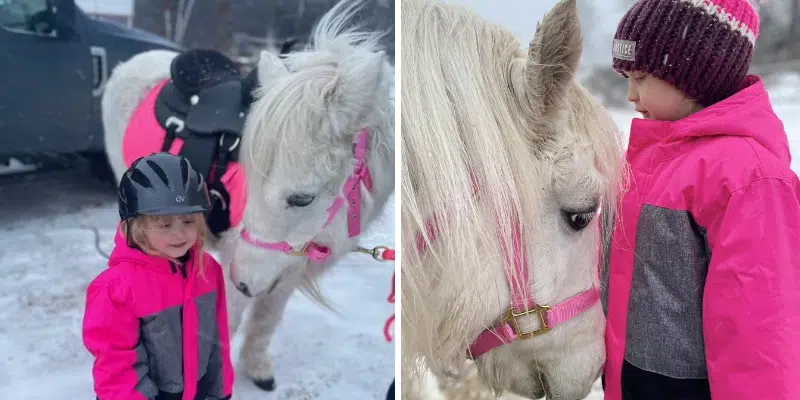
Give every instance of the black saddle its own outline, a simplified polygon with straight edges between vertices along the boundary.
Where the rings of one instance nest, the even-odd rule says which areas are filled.
[[[156,117],[165,129],[169,129],[174,125],[178,135],[186,128],[195,135],[215,135],[222,132],[239,136],[243,127],[245,113],[252,100],[250,92],[255,88],[252,81],[245,85],[237,67],[226,55],[213,50],[201,50],[188,50],[178,56],[171,63],[171,79],[162,89],[156,101]]]
[[[159,123],[167,132],[161,151],[168,151],[176,137],[182,139],[183,143],[179,154],[189,159],[193,166],[204,175],[212,197],[213,208],[209,220],[209,227],[215,235],[230,228],[227,206],[230,202],[229,195],[220,181],[225,172],[229,162],[238,160],[238,152],[246,114],[253,100],[252,92],[258,85],[257,69],[252,70],[246,77],[242,77],[236,64],[225,55],[213,50],[195,49],[184,52],[172,60],[170,71],[171,79],[163,87],[157,96],[154,113]]]

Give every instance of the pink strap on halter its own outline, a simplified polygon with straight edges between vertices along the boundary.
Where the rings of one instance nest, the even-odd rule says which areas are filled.
[[[536,336],[579,315],[595,304],[600,298],[600,291],[596,288],[592,288],[568,299],[555,306],[540,308],[532,301],[530,307],[521,308],[523,310],[527,309],[531,311],[514,314],[512,318],[539,313],[539,322],[544,322],[542,327],[531,331],[522,332],[516,320],[506,317],[502,323],[481,333],[471,345],[468,351],[472,358],[476,358],[495,348],[499,347],[517,340]],[[511,316],[512,309],[509,313]]]
[[[295,250],[288,242],[270,242],[262,241],[254,237],[246,230],[242,228],[241,237],[251,244],[264,249],[281,251],[287,254],[296,253],[300,254],[301,253],[315,263],[323,263],[330,255],[330,249],[326,247],[318,245],[314,243],[309,243],[305,249],[299,250]]]
[[[343,196],[338,196],[328,210],[328,217],[324,225],[323,229],[332,221],[344,204],[348,201],[348,233],[351,238],[357,236],[361,233],[361,183],[367,190],[371,191],[373,186],[371,175],[366,162],[366,155],[369,137],[367,129],[363,127],[353,148],[354,167],[352,172],[343,186]],[[241,236],[246,242],[263,249],[281,251],[286,254],[301,255],[316,263],[324,263],[332,254],[329,248],[311,241],[306,244],[303,249],[297,250],[285,241],[279,242],[268,242],[257,239],[244,227],[241,232]]]
[[[512,249],[514,256],[513,264],[509,259],[507,245],[503,240],[502,232],[498,231],[504,256],[506,277],[512,294],[512,305],[500,324],[482,332],[478,337],[469,347],[467,355],[476,358],[493,349],[520,339],[527,339],[547,332],[554,327],[563,323],[579,315],[599,301],[601,292],[596,287],[582,292],[554,306],[537,305],[532,295],[526,296],[522,288],[530,287],[527,259],[518,218],[514,224],[512,234]],[[522,316],[538,314],[538,320],[541,326],[537,329],[525,330],[521,327],[517,318]],[[432,243],[438,233],[438,219],[435,214],[432,220],[426,224],[426,233]],[[428,246],[422,234],[417,234],[417,247],[421,253]],[[473,177],[473,191],[477,194],[477,183]]]
[[[349,203],[348,210],[348,233],[351,238],[359,235],[361,228],[361,201],[360,190],[362,182],[368,191],[372,190],[373,184],[370,172],[366,164],[365,159],[367,148],[368,132],[366,129],[362,129],[354,149],[354,157],[355,163],[354,170],[345,183],[342,190],[346,197],[338,196],[328,210],[329,215],[324,227],[330,223],[344,204],[346,199]]]

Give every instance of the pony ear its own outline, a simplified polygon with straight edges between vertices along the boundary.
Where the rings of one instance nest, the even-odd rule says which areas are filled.
[[[278,79],[289,74],[289,72],[285,65],[279,57],[269,51],[261,50],[258,66],[258,73],[259,81],[262,85],[267,84],[276,79]]]
[[[373,53],[365,57],[354,57],[343,60],[338,66],[339,74],[324,87],[322,93],[325,104],[339,112],[345,113],[350,120],[355,119],[362,115],[365,110],[372,108],[375,103],[375,97],[384,94],[379,92],[384,72],[384,51]]]
[[[528,51],[528,57],[524,70],[525,93],[523,94],[531,108],[530,111],[536,121],[551,117],[565,107],[561,104],[567,93],[567,86],[578,66],[582,51],[581,28],[576,0],[561,0],[543,19],[537,26],[536,32]]]

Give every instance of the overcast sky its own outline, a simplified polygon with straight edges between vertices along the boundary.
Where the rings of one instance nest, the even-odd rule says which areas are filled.
[[[490,21],[504,26],[518,36],[524,47],[533,37],[537,23],[546,14],[559,0],[443,0],[449,3],[460,4],[471,8]],[[607,63],[610,67],[611,59],[611,45],[617,24],[624,12],[618,5],[618,0],[578,0],[583,26],[584,50],[583,65],[590,64],[596,65]]]
[[[504,26],[517,35],[523,43],[527,43],[534,35],[537,21],[541,19],[547,11],[553,7],[557,2],[557,0],[510,0],[500,1],[496,0],[492,1],[482,0],[444,0],[449,3],[460,4],[468,7],[479,13],[485,18],[493,22]]]

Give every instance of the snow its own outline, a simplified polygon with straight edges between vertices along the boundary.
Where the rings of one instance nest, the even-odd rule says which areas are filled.
[[[118,220],[115,192],[109,185],[89,178],[81,171],[62,171],[26,178],[0,187],[0,262],[3,279],[0,283],[0,350],[3,360],[0,370],[0,385],[10,398],[29,400],[86,399],[94,398],[91,375],[92,358],[81,342],[81,324],[87,283],[105,267],[105,259],[96,250],[94,228],[99,232],[99,246],[106,254],[112,249],[114,228]],[[239,376],[235,388],[238,399],[383,399],[394,374],[394,344],[385,341],[382,331],[386,319],[393,313],[394,305],[387,302],[394,263],[379,263],[362,254],[350,254],[320,284],[340,315],[327,311],[299,294],[293,296],[269,349],[276,369],[276,391],[269,394],[258,389],[246,378]],[[386,245],[394,247],[394,201],[392,197],[383,218],[362,238],[365,246]]]
[[[133,12],[133,0],[76,0],[76,5],[81,8],[85,12],[91,14],[119,15],[120,16],[132,16]]]
[[[22,173],[27,172],[32,172],[38,168],[34,165],[26,164],[14,158],[10,158],[6,164],[0,164],[0,175],[10,175]]]

